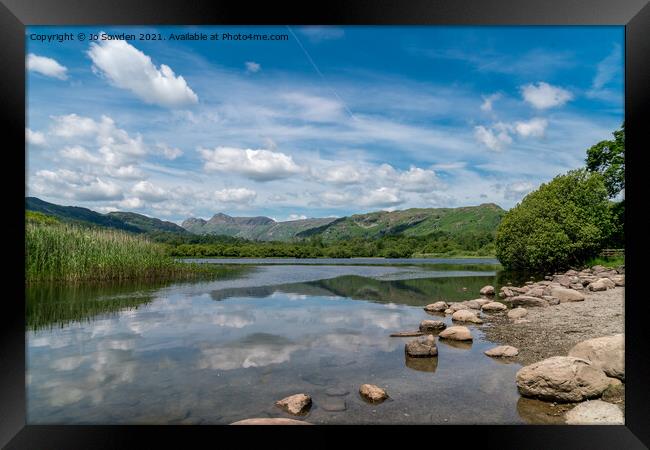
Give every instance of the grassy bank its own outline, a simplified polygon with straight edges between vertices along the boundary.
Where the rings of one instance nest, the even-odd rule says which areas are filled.
[[[599,257],[593,258],[589,260],[585,263],[585,266],[590,267],[597,265],[601,265],[605,267],[609,267],[616,268],[625,264],[624,256],[618,256],[614,257]]]
[[[181,279],[215,276],[224,269],[211,265],[191,264],[178,262],[168,256],[163,245],[151,242],[143,237],[109,229],[92,229],[60,224],[45,224],[28,221],[26,225],[26,282],[49,281],[85,281]]]

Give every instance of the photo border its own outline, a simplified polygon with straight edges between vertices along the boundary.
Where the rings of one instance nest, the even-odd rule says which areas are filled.
[[[1,119],[4,124],[9,176],[2,176],[6,195],[4,201],[10,207],[4,222],[10,232],[11,258],[7,278],[11,281],[9,295],[5,295],[0,346],[0,445],[7,448],[109,448],[134,446],[137,441],[187,444],[189,438],[202,438],[216,445],[222,444],[224,429],[232,439],[239,432],[242,439],[258,438],[284,431],[283,427],[257,427],[254,434],[249,427],[197,426],[39,426],[25,424],[25,304],[17,300],[24,297],[24,198],[25,174],[13,169],[13,162],[26,164],[26,154],[15,150],[25,146],[25,25],[81,25],[100,24],[123,25],[221,25],[296,24],[363,25],[625,25],[625,65],[626,203],[625,258],[627,279],[625,313],[626,347],[626,389],[625,426],[484,425],[455,425],[451,428],[435,428],[435,435],[421,435],[425,442],[440,442],[440,432],[457,439],[457,443],[520,449],[547,448],[633,449],[650,446],[650,420],[649,357],[650,329],[645,322],[650,315],[650,303],[642,290],[642,251],[646,249],[647,220],[643,216],[643,153],[649,149],[647,119],[650,106],[650,4],[644,0],[525,0],[441,1],[355,0],[294,3],[206,0],[186,2],[168,0],[112,1],[103,3],[75,0],[0,0],[0,59],[4,65],[0,79]],[[402,431],[413,439],[421,438],[413,433],[413,426],[376,426],[372,428],[333,425],[325,427],[296,427],[292,433],[302,433],[303,438],[350,430],[367,444]]]

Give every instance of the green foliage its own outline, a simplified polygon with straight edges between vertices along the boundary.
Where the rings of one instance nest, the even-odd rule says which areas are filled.
[[[51,225],[60,223],[58,219],[52,216],[38,212],[32,211],[26,211],[25,214],[26,223],[30,224]]]
[[[214,274],[213,266],[196,264],[191,265],[178,262],[166,255],[165,247],[150,241],[144,237],[110,229],[91,229],[68,225],[47,225],[28,223],[26,227],[26,281],[53,281],[112,280],[184,278]]]
[[[601,265],[605,267],[616,268],[625,265],[625,260],[624,256],[603,257],[599,257],[591,258],[587,260],[584,264],[585,267],[592,267],[596,265]]]
[[[607,190],[601,174],[579,170],[575,170],[554,178],[551,182],[541,185],[539,189],[527,195],[521,203],[507,213],[497,229],[496,238],[496,254],[501,264],[510,269],[535,270],[555,270],[578,264],[596,255],[610,232],[611,224]]]
[[[609,197],[612,198],[619,194],[625,187],[625,129],[623,124],[619,130],[613,132],[614,140],[605,140],[598,143],[587,150],[586,169],[592,172],[597,172],[603,175],[605,184]]]

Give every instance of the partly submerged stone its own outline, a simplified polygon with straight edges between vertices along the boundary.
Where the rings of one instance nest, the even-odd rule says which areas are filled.
[[[427,320],[422,320],[419,326],[419,330],[424,333],[436,333],[446,328],[446,324],[442,321],[438,320]]]
[[[452,316],[453,321],[465,322],[469,322],[478,324],[482,324],[483,320],[478,317],[476,312],[469,310],[459,310],[454,312]]]
[[[469,341],[473,340],[470,329],[464,326],[451,326],[446,329],[439,334],[439,338],[442,339],[461,341]]]
[[[311,407],[312,401],[311,396],[301,393],[290,396],[276,402],[275,405],[279,407],[292,414],[296,415],[301,414],[307,411]]]
[[[504,345],[502,346],[498,346],[488,350],[484,352],[486,355],[494,357],[511,357],[515,356],[519,354],[519,350],[512,346]]]
[[[482,305],[482,310],[485,311],[490,312],[494,312],[503,311],[507,309],[507,307],[505,304],[498,302],[491,302],[486,304]]]
[[[434,303],[426,305],[424,308],[425,311],[436,312],[442,312],[446,310],[449,306],[446,302],[442,301],[439,301]]]
[[[369,384],[364,384],[360,386],[359,393],[364,399],[373,403],[378,403],[382,402],[388,398],[388,395],[385,390],[375,385]]]
[[[427,335],[427,336],[416,339],[410,341],[405,344],[405,351],[408,356],[416,358],[428,357],[432,357],[437,356],[438,350],[435,341],[435,337],[432,335]]]

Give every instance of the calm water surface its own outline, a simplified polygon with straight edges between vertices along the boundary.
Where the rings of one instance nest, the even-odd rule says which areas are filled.
[[[390,266],[368,265],[256,265],[238,276],[216,281],[162,285],[78,286],[44,286],[28,288],[27,374],[28,424],[100,424],[143,423],[226,424],[249,417],[292,417],[273,405],[276,400],[301,391],[312,396],[314,404],[305,419],[313,423],[441,423],[526,423],[529,412],[517,393],[514,377],[520,365],[503,363],[482,354],[492,346],[473,325],[474,343],[452,345],[438,340],[439,357],[430,360],[405,358],[404,345],[410,338],[390,338],[390,332],[417,329],[420,320],[434,318],[423,311],[422,306],[438,300],[457,301],[474,298],[483,284],[500,284],[502,274],[471,265],[464,261],[448,260],[449,266],[410,265]],[[386,389],[392,399],[376,406],[362,401],[357,390],[362,383],[374,383]],[[334,386],[350,393],[332,398],[325,391]],[[344,401],[345,411],[327,411],[340,408]],[[451,325],[450,318],[438,317]]]

